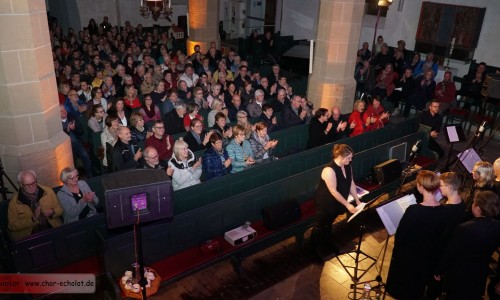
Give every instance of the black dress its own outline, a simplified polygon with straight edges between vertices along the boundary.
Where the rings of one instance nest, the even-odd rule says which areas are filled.
[[[446,276],[446,285],[447,299],[466,299],[468,300],[481,299],[485,291],[486,280],[488,273],[488,268],[491,257],[496,248],[500,246],[500,221],[494,219],[483,217],[477,217],[469,221],[458,226],[456,231],[450,243],[445,256],[440,266],[440,272],[445,272]]]
[[[432,278],[439,259],[440,240],[445,227],[446,213],[444,206],[425,206],[417,204],[407,208],[400,222],[395,235],[394,249],[387,279],[386,290],[391,296],[397,299],[419,299],[424,295],[425,289]]]
[[[315,193],[315,197],[314,199],[317,211],[319,217],[318,222],[320,226],[331,226],[336,217],[341,214],[347,212],[346,207],[334,198],[327,186],[325,181],[322,178]],[[352,170],[350,164],[344,167],[346,175],[345,178],[340,166],[337,165],[333,159],[332,161],[324,167],[331,167],[335,173],[337,184],[337,190],[346,200],[349,194],[352,181]]]

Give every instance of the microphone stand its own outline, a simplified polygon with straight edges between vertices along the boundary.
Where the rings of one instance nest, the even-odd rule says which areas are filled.
[[[498,128],[495,128],[492,134],[490,134],[483,144],[482,144],[478,150],[479,157],[480,155],[481,157],[484,153],[484,149],[487,144],[494,138],[496,134],[499,130],[500,126],[496,127]]]
[[[411,160],[408,165],[403,171],[403,178],[398,188],[395,193],[395,197],[396,196],[401,192],[401,190],[405,183],[407,179],[413,172],[412,171],[413,166],[414,168],[416,158],[418,157],[418,151],[416,151],[414,156]]]

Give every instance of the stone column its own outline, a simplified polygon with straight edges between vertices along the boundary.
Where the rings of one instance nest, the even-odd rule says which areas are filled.
[[[219,14],[219,0],[189,0],[188,8],[189,14],[189,38],[187,42],[186,48],[189,55],[193,53],[194,45],[200,45],[202,54],[208,51],[211,42],[216,42],[219,49],[220,45],[220,40],[218,32]]]
[[[50,186],[55,186],[59,184],[59,172],[62,168],[73,165],[71,145],[69,138],[62,130],[58,101],[56,82],[52,58],[45,2],[44,0],[1,0],[0,5],[0,147],[0,154],[6,174],[17,184],[17,174],[20,170],[31,169],[37,171],[39,183]]]
[[[308,89],[308,99],[314,103],[316,108],[324,107],[330,110],[332,106],[338,105],[343,113],[352,111],[353,100],[355,93],[354,67],[355,67],[357,49],[360,35],[365,2],[364,0],[320,0],[320,10],[315,45],[313,67],[313,74],[309,74]]]

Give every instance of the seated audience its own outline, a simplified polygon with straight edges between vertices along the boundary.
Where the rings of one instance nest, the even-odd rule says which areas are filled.
[[[249,114],[251,118],[256,118],[261,116],[264,103],[264,92],[259,89],[255,91],[254,96],[255,96],[254,100],[250,102],[247,106],[247,109]]]
[[[279,130],[278,122],[273,110],[272,105],[265,103],[262,107],[262,113],[259,120],[260,122],[264,122],[267,126],[268,130],[268,134],[269,133]]]
[[[92,99],[91,105],[94,106],[100,104],[104,110],[104,112],[107,112],[109,108],[110,108],[112,103],[110,102],[108,103],[106,99],[102,97],[102,92],[100,88],[99,87],[97,88],[92,89],[91,93]]]
[[[281,113],[280,120],[279,124],[281,129],[285,129],[294,126],[298,125],[305,124],[307,115],[308,112],[302,108],[301,103],[302,105],[302,97],[295,94],[292,98],[289,105],[285,107]]]
[[[278,144],[278,140],[271,140],[267,132],[267,125],[263,122],[259,122],[255,124],[255,130],[249,140],[252,150],[253,154],[253,158],[258,162],[264,160],[271,160],[275,159],[274,154],[275,149],[277,144]]]
[[[133,109],[137,109],[141,108],[141,102],[139,99],[137,89],[133,86],[135,85],[128,85],[124,87],[126,88],[125,89],[124,103],[128,108]]]
[[[179,101],[175,105],[175,109],[172,110],[164,115],[163,122],[166,128],[166,133],[170,135],[174,135],[186,132],[184,125],[184,117],[186,113],[186,104]]]
[[[113,147],[112,152],[112,163],[114,171],[118,171],[128,169],[137,168],[139,165],[139,160],[142,156],[142,152],[138,145],[131,143],[131,138],[130,129],[124,126],[120,126],[117,131],[118,140]]]
[[[223,147],[223,143],[222,138],[220,134],[215,131],[210,137],[209,141],[210,145],[206,150],[203,155],[202,160],[202,167],[203,173],[205,180],[210,180],[216,178],[221,177],[230,173],[232,169],[232,160],[229,156],[227,151]]]
[[[150,95],[149,94],[144,96],[144,103],[139,110],[139,112],[142,116],[144,120],[145,126],[147,129],[151,129],[155,121],[160,120],[161,120],[161,115],[159,107],[154,104],[152,99]]]
[[[198,119],[202,121],[203,121],[203,117],[199,114],[200,106],[195,103],[191,102],[186,104],[186,113],[184,116],[184,125],[185,131],[189,132],[190,128],[190,125],[193,119]]]
[[[338,106],[334,106],[332,109],[330,118],[328,120],[332,125],[333,130],[329,130],[329,142],[331,142],[346,138],[349,136],[351,130],[355,127],[355,123],[348,124],[348,115],[342,115]]]
[[[227,123],[227,118],[225,114],[221,112],[220,112],[215,115],[215,123],[213,127],[211,128],[214,133],[218,133],[222,137],[223,143],[223,147],[227,146],[229,143],[232,137],[232,129],[230,126],[226,125]]]
[[[238,95],[234,95],[230,98],[232,102],[227,103],[226,105],[228,109],[228,117],[231,123],[232,122],[236,122],[237,120],[237,113],[240,111],[248,112],[245,106],[241,104],[241,97]]]
[[[413,93],[407,97],[406,102],[405,108],[403,114],[406,119],[409,115],[412,107],[414,105],[417,111],[421,111],[429,101],[431,101],[434,94],[436,84],[433,78],[433,74],[432,70],[428,70],[422,78],[416,82],[416,87]]]
[[[369,61],[371,58],[371,52],[369,49],[369,44],[368,42],[364,42],[361,49],[358,50],[357,55],[358,56],[364,61]]]
[[[208,127],[213,127],[215,123],[215,115],[218,113],[224,113],[225,115],[228,113],[227,108],[225,108],[223,107],[223,103],[221,100],[215,99],[216,100],[212,101],[211,107],[211,111],[209,113],[207,117],[207,121]],[[227,119],[227,122],[229,122],[229,119]]]
[[[60,112],[62,127],[64,132],[70,137],[73,156],[81,160],[87,177],[92,177],[93,173],[92,172],[91,162],[88,151],[85,149],[83,141],[84,130],[81,125],[80,121],[76,120],[74,116],[67,113],[65,106],[59,104],[60,108]]]
[[[274,112],[279,113],[283,111],[284,109],[290,105],[290,101],[288,97],[287,98],[286,90],[284,89],[279,89],[275,94],[275,98],[273,102],[272,103]]]
[[[142,149],[145,144],[146,140],[146,139],[150,137],[153,133],[151,129],[151,127],[149,130],[145,128],[143,116],[139,113],[137,112],[133,112],[130,118],[131,124],[130,130],[131,132],[131,142],[134,144],[138,144]]]
[[[18,192],[10,199],[8,209],[8,228],[13,239],[19,239],[44,230],[61,226],[63,224],[60,218],[63,214],[63,210],[52,188],[37,184],[37,174],[32,170],[20,171],[17,178],[20,188]]]
[[[431,171],[424,170],[419,172],[416,179],[418,192],[423,195],[423,200],[420,204],[410,205],[406,210],[400,222],[395,235],[394,248],[387,278],[386,291],[393,297],[397,299],[422,299],[428,285],[433,277],[433,273],[438,263],[441,238],[445,227],[446,215],[446,210],[436,199],[436,193],[440,185],[439,177]]]
[[[237,114],[237,124],[243,127],[245,131],[245,138],[248,140],[255,129],[255,125],[252,125],[250,121],[248,119],[248,115],[246,111],[239,111]],[[233,131],[233,135],[234,137],[234,133]]]
[[[91,115],[92,115],[88,121],[87,124],[90,129],[94,132],[102,132],[105,126],[105,122],[104,121],[107,115],[106,114],[101,104],[97,104],[92,106]]]
[[[385,127],[383,126],[389,122],[389,112],[385,111],[384,107],[382,106],[379,98],[375,96],[372,98],[372,102],[365,111],[363,115],[363,120],[365,124],[365,131],[367,132],[376,130]]]
[[[482,96],[481,92],[483,88],[484,82],[486,78],[486,72],[485,72],[487,65],[483,62],[478,64],[477,68],[473,70],[463,77],[463,81],[461,85],[461,88],[457,94],[471,98],[473,99],[472,104],[476,105],[479,104],[482,99]],[[472,103],[466,103],[464,108],[469,109]]]
[[[173,170],[172,173],[172,183],[174,191],[194,185],[200,183],[200,178],[202,173],[201,162],[202,164],[201,158],[196,159],[192,151],[188,149],[188,144],[181,138],[175,142],[174,147],[172,158],[168,161],[168,167]]]
[[[412,94],[416,86],[415,81],[412,75],[412,71],[411,67],[406,67],[403,74],[400,79],[396,81],[394,90],[389,99],[393,104],[394,108],[392,115],[399,115],[399,104],[401,101],[405,101],[406,98]]]
[[[384,69],[387,64],[392,62],[392,57],[390,53],[389,52],[388,45],[384,42],[381,46],[381,51],[374,56],[371,61],[371,65],[372,65],[375,71],[375,75],[378,76]]]
[[[494,252],[500,245],[500,221],[493,219],[499,215],[500,205],[499,200],[497,195],[490,191],[481,191],[475,194],[472,206],[472,211],[474,219],[459,225],[453,235],[437,271],[436,279],[440,279],[440,274],[445,274],[445,289],[447,299],[482,299],[485,292],[486,281],[489,271],[489,263]]]
[[[350,116],[349,117],[348,122],[351,129],[351,131],[349,136],[356,136],[361,134],[365,132],[365,124],[363,120],[363,115],[365,108],[365,102],[362,100],[356,100],[354,103],[354,109]]]
[[[434,94],[434,98],[439,101],[440,105],[440,114],[445,114],[450,108],[454,108],[456,104],[456,88],[454,83],[452,79],[452,74],[450,71],[446,71],[444,75],[443,81],[439,82],[436,86]]]
[[[394,72],[392,63],[387,63],[385,67],[376,78],[375,86],[371,93],[373,98],[377,96],[381,98],[379,99],[384,99],[391,96],[395,88],[395,83],[398,77],[398,73]]]
[[[212,130],[206,132],[203,128],[203,122],[199,119],[196,118],[191,121],[190,129],[184,137],[184,141],[188,144],[189,148],[194,152],[205,150],[209,142],[210,135],[214,132]]]
[[[355,71],[354,79],[356,80],[356,97],[360,98],[364,94],[371,94],[373,87],[374,72],[371,67],[369,60],[360,61],[360,62],[356,64]]]
[[[85,102],[79,99],[77,92],[75,89],[70,89],[68,92],[68,97],[65,101],[64,106],[68,114],[72,116],[72,117],[76,119],[80,117],[87,110],[87,106]]]
[[[113,102],[112,107],[108,110],[108,115],[112,115],[113,114],[117,116],[118,116],[119,122],[122,126],[129,126],[130,122],[131,110],[129,107],[125,106],[123,98],[118,98]]]
[[[103,165],[105,170],[109,172],[113,171],[111,155],[112,148],[118,139],[117,134],[118,127],[120,126],[119,119],[116,115],[110,115],[106,118],[105,123],[106,127],[103,130],[101,137],[101,144],[103,151]]]
[[[173,147],[174,141],[172,136],[165,133],[165,127],[162,121],[160,120],[154,122],[153,129],[153,133],[150,137],[146,139],[146,147],[152,146],[156,149],[159,154],[159,158],[163,161],[167,161],[171,158],[173,151]]]
[[[436,100],[432,100],[429,105],[429,109],[423,112],[421,116],[421,124],[431,127],[430,137],[428,146],[430,150],[435,151],[438,155],[441,159],[444,155],[444,151],[436,141],[440,133],[442,127],[443,117],[439,112],[440,103]]]
[[[329,133],[332,129],[333,124],[330,122],[328,122],[329,116],[329,111],[325,108],[319,108],[316,112],[314,117],[309,124],[308,131],[309,135],[308,136],[308,140],[306,149],[314,148],[325,144],[330,141],[329,137]]]
[[[60,179],[63,185],[57,193],[57,196],[63,209],[63,219],[65,224],[66,224],[80,220],[93,216],[97,214],[97,210],[95,206],[99,203],[99,199],[86,182],[79,179],[78,171],[74,168],[68,167],[62,170],[60,174]]]
[[[425,59],[420,61],[415,68],[413,75],[416,78],[424,76],[424,74],[426,74],[430,71],[432,71],[432,79],[435,77],[438,71],[438,63],[434,61],[434,52],[430,52],[426,55]]]
[[[253,152],[250,143],[246,138],[245,129],[241,125],[237,125],[233,127],[233,140],[227,145],[226,149],[231,160],[232,168],[231,173],[236,173],[242,171],[247,167],[252,165],[256,162],[253,157]]]

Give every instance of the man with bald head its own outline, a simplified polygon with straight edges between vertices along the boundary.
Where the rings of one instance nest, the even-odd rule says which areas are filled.
[[[112,155],[113,165],[114,171],[136,168],[139,166],[139,160],[142,156],[142,152],[138,145],[132,144],[130,143],[131,137],[130,129],[124,126],[120,126],[117,131],[118,140],[113,147],[112,151]]]
[[[331,111],[331,115],[327,122],[332,123],[332,130],[330,130],[328,136],[330,142],[336,141],[348,137],[351,129],[353,129],[347,124],[348,116],[341,114],[339,106],[333,106]]]

